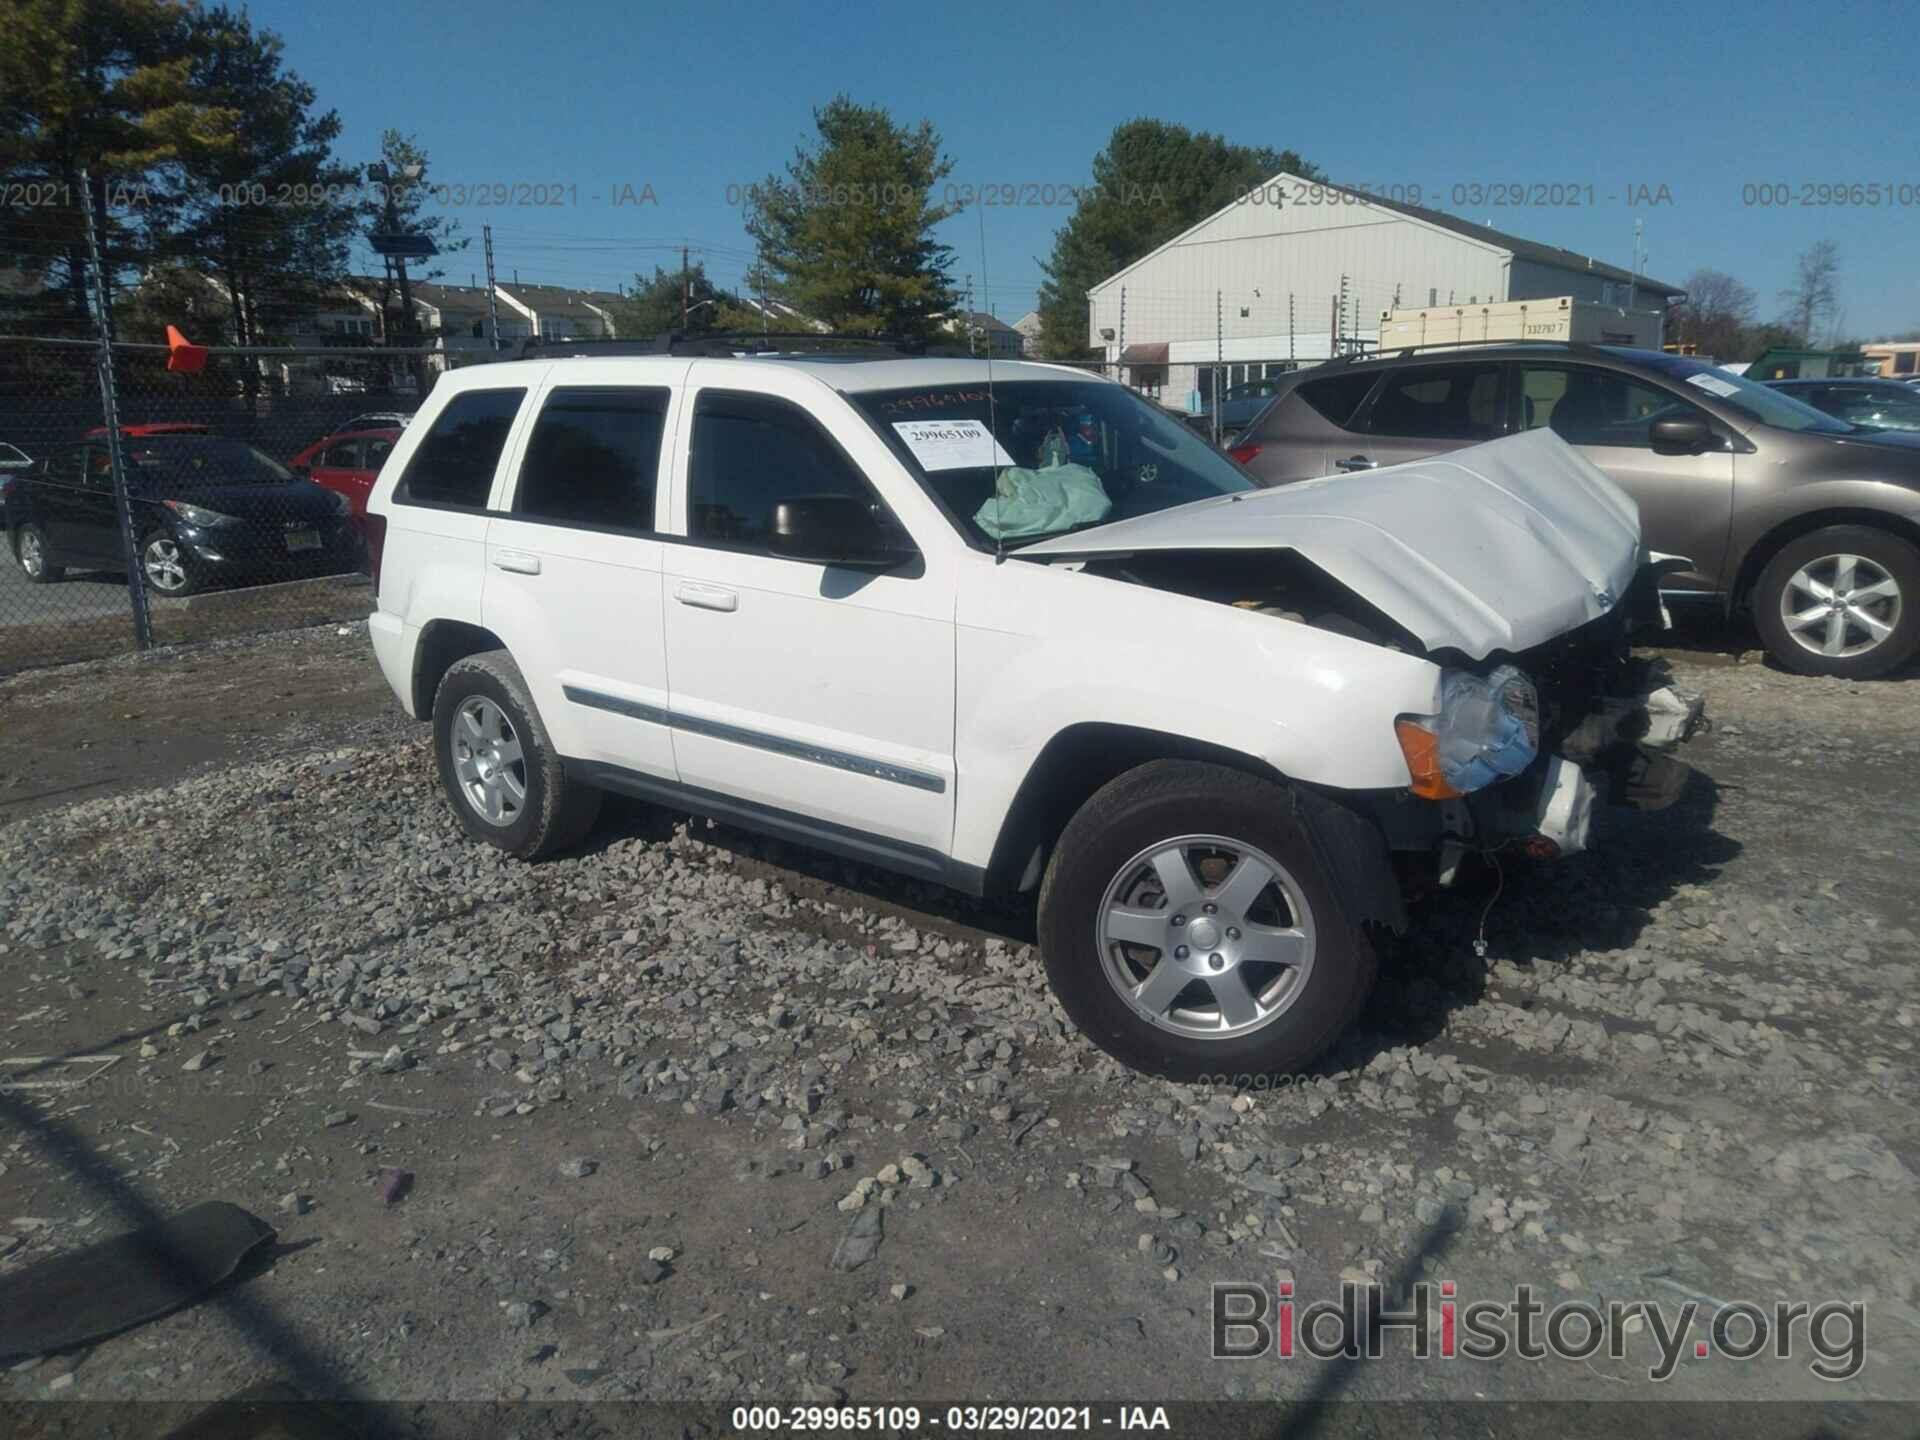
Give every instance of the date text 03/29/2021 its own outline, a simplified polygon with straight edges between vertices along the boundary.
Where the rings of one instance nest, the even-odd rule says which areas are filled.
[[[1123,1404],[1092,1406],[985,1404],[922,1408],[914,1405],[861,1405],[735,1406],[731,1415],[732,1429],[739,1433],[838,1432],[877,1431],[911,1433],[922,1430],[952,1433],[1088,1433],[1105,1430],[1170,1432],[1173,1426],[1164,1406]]]

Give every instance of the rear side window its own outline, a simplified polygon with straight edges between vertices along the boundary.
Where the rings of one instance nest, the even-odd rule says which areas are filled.
[[[360,446],[358,441],[342,443],[331,447],[323,453],[319,464],[326,468],[359,468]]]
[[[453,398],[433,423],[409,462],[394,492],[395,503],[470,510],[485,510],[496,465],[525,392],[524,388],[468,391]]]
[[[1366,428],[1371,434],[1426,439],[1480,440],[1493,438],[1501,432],[1502,366],[1496,364],[1419,367],[1389,372],[1370,410]]]
[[[1374,385],[1378,371],[1336,375],[1303,382],[1296,389],[1296,393],[1323,417],[1335,425],[1346,427]]]
[[[582,527],[648,534],[654,530],[655,494],[663,431],[669,396],[668,389],[570,387],[554,390],[540,411],[527,446],[513,511],[524,518]]]
[[[689,528],[691,538],[764,549],[772,531],[774,506],[786,499],[840,496],[859,498],[884,513],[878,494],[811,417],[794,405],[762,397],[707,391],[698,398],[692,435]]]

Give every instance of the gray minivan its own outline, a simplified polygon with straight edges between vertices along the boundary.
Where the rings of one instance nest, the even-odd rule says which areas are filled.
[[[1554,342],[1516,342],[1397,352],[1389,356],[1333,362],[1280,378],[1280,392],[1237,438],[1231,453],[1262,481],[1276,484],[1414,460],[1529,428],[1550,427],[1636,499],[1649,548],[1688,559],[1687,568],[1667,576],[1667,597],[1705,600],[1752,617],[1770,654],[1796,672],[1866,678],[1895,669],[1920,649],[1920,435],[1853,426],[1776,391],[1697,359],[1639,349]]]

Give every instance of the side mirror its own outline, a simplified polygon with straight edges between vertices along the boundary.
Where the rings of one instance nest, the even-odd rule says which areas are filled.
[[[1656,419],[1651,425],[1650,438],[1651,447],[1656,453],[1677,455],[1702,453],[1714,447],[1715,437],[1710,427],[1697,417]]]
[[[782,557],[819,564],[877,571],[890,570],[915,560],[919,553],[907,537],[879,520],[868,503],[849,496],[792,497],[776,503],[769,548]]]

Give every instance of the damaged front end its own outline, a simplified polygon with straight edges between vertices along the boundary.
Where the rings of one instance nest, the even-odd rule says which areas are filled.
[[[1705,723],[1703,697],[1674,687],[1660,664],[1631,657],[1630,638],[1635,630],[1668,623],[1658,597],[1659,576],[1680,562],[1663,557],[1643,563],[1628,594],[1608,614],[1540,646],[1447,670],[1443,694],[1484,695],[1502,705],[1512,719],[1508,728],[1487,724],[1469,704],[1462,712],[1493,744],[1477,756],[1454,734],[1452,768],[1437,763],[1446,747],[1423,734],[1443,729],[1435,719],[1402,717],[1401,734],[1414,783],[1375,812],[1396,851],[1435,855],[1438,884],[1449,885],[1467,854],[1517,848],[1534,858],[1549,859],[1586,850],[1596,809],[1607,804],[1643,810],[1665,809],[1681,796],[1692,771],[1672,753]],[[1517,729],[1532,743],[1523,749],[1513,735]]]

